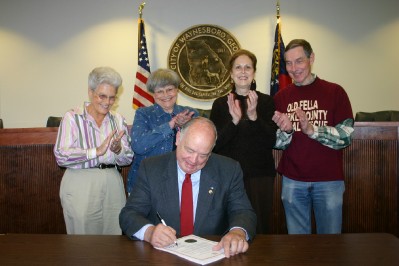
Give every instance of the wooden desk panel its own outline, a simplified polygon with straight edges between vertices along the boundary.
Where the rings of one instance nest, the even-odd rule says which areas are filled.
[[[387,232],[399,236],[399,215],[398,211],[399,201],[399,196],[398,192],[399,184],[399,122],[356,122],[352,146],[344,150],[344,164],[346,191],[344,195],[343,224],[343,232]]]
[[[345,232],[387,232],[398,235],[398,147],[398,140],[354,140],[350,149],[346,150],[344,154],[345,162],[345,180],[346,190],[344,196],[345,203],[343,213],[343,220]]]
[[[0,236],[0,265],[146,265],[197,265],[174,255],[154,249],[150,244],[139,241],[131,241],[126,236],[52,235],[31,235],[22,234],[18,235],[8,235]],[[239,255],[213,263],[212,265],[341,265],[399,265],[399,239],[392,235],[386,234],[343,234],[339,235],[257,235],[247,253]],[[209,237],[217,241],[220,237]]]
[[[0,233],[65,233],[65,229],[59,197],[59,188],[64,169],[57,166],[52,150],[57,134],[57,128],[33,128],[29,129],[0,129]],[[399,215],[398,211],[399,201],[398,191],[399,181],[399,142],[399,122],[356,122],[353,144],[344,151],[344,163],[346,191],[344,195],[343,218],[343,232],[347,233],[368,232],[384,232],[399,235]],[[281,198],[281,175],[276,176],[272,221],[272,234],[286,234],[285,218]],[[277,163],[281,156],[281,151],[274,150],[274,155]],[[126,179],[129,167],[123,167],[122,176]]]
[[[19,145],[42,144],[54,144],[56,140],[57,136],[58,128],[54,127],[49,128],[20,128],[14,129],[10,128],[4,129],[0,129],[0,146]]]
[[[0,189],[0,233],[66,233],[63,215],[59,195],[59,189],[64,170],[57,165],[52,151],[54,144],[30,144],[27,145],[0,146],[0,164],[1,168]]]
[[[355,122],[355,130],[353,136],[354,139],[373,140],[399,140],[399,132],[398,130],[399,126],[399,122]]]

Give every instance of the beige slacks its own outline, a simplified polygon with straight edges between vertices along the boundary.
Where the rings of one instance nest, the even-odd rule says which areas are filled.
[[[61,182],[60,191],[60,196],[67,232],[69,234],[121,235],[121,230],[119,224],[119,213],[126,203],[126,199],[122,177],[118,171],[114,168],[106,169],[99,169],[95,168],[89,169],[71,169],[67,168]]]

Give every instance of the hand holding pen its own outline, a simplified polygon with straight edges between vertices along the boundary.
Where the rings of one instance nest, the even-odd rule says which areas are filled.
[[[167,227],[167,225],[164,220],[160,215],[158,211],[157,214],[157,215],[160,221],[163,225]],[[176,239],[174,242],[177,247],[178,245]]]
[[[144,234],[144,240],[150,243],[151,243],[152,246],[157,247],[166,247],[174,243],[177,244],[176,237],[176,232],[173,228],[169,226],[165,226],[166,224],[164,220],[162,224],[162,219],[157,213],[159,220],[160,218],[161,222],[155,226],[153,225],[148,227]]]

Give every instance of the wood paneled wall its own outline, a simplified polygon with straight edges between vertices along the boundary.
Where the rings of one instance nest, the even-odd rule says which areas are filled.
[[[53,153],[53,146],[56,138],[57,128],[30,128],[28,129],[0,129],[0,233],[65,233],[65,227],[59,197],[59,188],[64,170],[57,165]],[[344,196],[343,233],[376,232],[385,232],[399,235],[399,216],[398,212],[399,200],[398,189],[399,185],[398,160],[399,142],[399,122],[357,122],[352,145],[344,150],[344,161],[346,190]],[[277,234],[287,233],[283,208],[280,198],[281,193],[281,175],[276,176],[272,222],[272,233]],[[275,150],[274,155],[277,163],[281,155],[281,151]],[[125,179],[129,170],[126,166],[121,173]]]

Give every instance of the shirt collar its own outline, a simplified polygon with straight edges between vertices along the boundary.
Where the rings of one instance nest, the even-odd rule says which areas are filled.
[[[166,115],[169,115],[170,117],[171,114],[164,111],[162,107],[156,103],[154,103],[154,107],[156,115],[159,117]],[[176,103],[174,106],[174,108],[172,113],[177,114],[178,112],[178,108]]]
[[[312,73],[311,72],[312,79],[310,83],[309,81],[309,83],[305,85],[300,85],[302,84],[296,83],[295,82],[293,83],[297,86],[306,86],[311,84],[316,80],[317,76],[316,74]]]
[[[184,179],[185,179],[185,175],[186,173],[182,170],[177,162],[178,174],[178,180],[179,184],[183,183]],[[199,182],[201,174],[201,170],[199,170],[196,172],[191,174],[191,179],[192,183]]]
[[[87,108],[90,104],[90,102],[84,102],[83,107],[77,107],[74,109],[73,110],[75,113],[81,116],[82,116],[82,118],[86,120],[91,121],[89,114],[87,110]],[[106,121],[110,120],[111,115],[113,115],[112,112],[114,111],[109,111],[106,116],[105,115],[104,121]],[[92,122],[94,122],[93,120]]]

